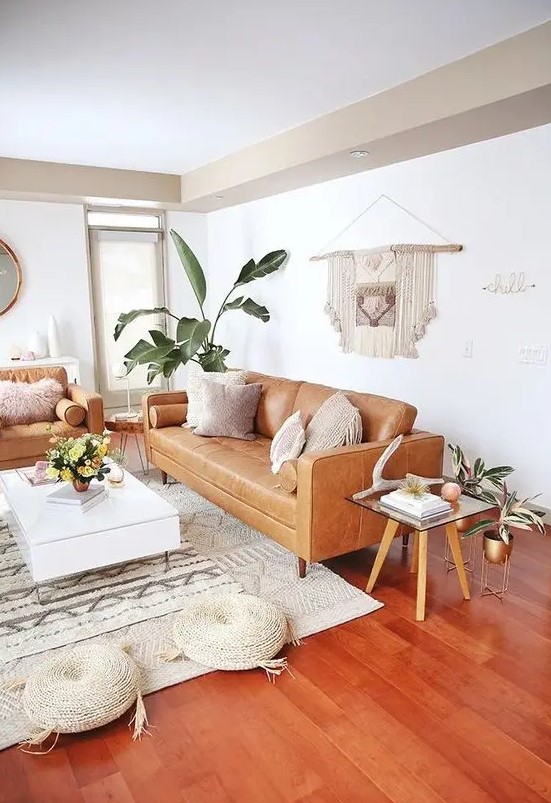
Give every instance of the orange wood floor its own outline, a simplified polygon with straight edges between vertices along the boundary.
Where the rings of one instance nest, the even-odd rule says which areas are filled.
[[[411,552],[395,542],[374,593],[386,606],[374,614],[307,639],[303,646],[286,650],[294,676],[283,675],[272,686],[262,672],[214,673],[161,691],[145,698],[154,736],[133,744],[127,726],[128,717],[90,734],[61,738],[56,749],[47,756],[29,756],[13,748],[0,753],[0,801],[10,803],[277,803],[294,801],[304,803],[434,803],[443,801],[457,803],[529,803],[551,799],[551,538],[518,533],[511,573],[511,589],[505,601],[479,597],[476,572],[471,603],[462,601],[455,574],[446,574],[442,559],[444,538],[437,533],[430,539],[427,622],[414,622],[415,582],[408,569]],[[371,549],[331,562],[331,567],[355,585],[363,587],[376,550]]]

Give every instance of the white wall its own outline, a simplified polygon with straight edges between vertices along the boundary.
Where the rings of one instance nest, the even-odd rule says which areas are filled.
[[[491,463],[509,463],[517,467],[513,485],[521,492],[543,492],[542,504],[551,505],[551,418],[548,411],[551,392],[551,264],[548,257],[551,249],[551,125],[301,190],[209,215],[209,278],[219,301],[246,259],[282,247],[292,254],[284,272],[243,288],[272,311],[272,320],[266,325],[238,312],[228,313],[219,330],[220,341],[232,349],[230,363],[274,374],[402,398],[419,407],[418,425],[461,443],[471,456],[482,455]],[[461,254],[440,255],[438,269],[438,316],[419,345],[420,359],[377,359],[343,354],[323,310],[326,293],[326,263],[309,261],[310,256],[319,252],[382,192],[394,198],[451,240],[466,246]],[[384,201],[333,245],[340,247],[370,247],[395,242],[440,242],[432,233]],[[537,288],[515,296],[496,296],[480,289],[499,272],[505,274],[523,269]],[[519,347],[525,344],[550,345],[549,362],[544,368],[517,362]],[[473,340],[473,359],[462,357],[464,342]]]
[[[64,354],[78,356],[81,362],[81,378],[84,386],[93,387],[94,380],[92,331],[88,277],[86,234],[83,207],[78,205],[22,201],[0,200],[0,237],[10,245],[20,260],[23,279],[21,295],[12,309],[0,318],[0,355],[6,356],[12,341],[26,348],[31,333],[36,330],[46,335],[49,314],[55,315],[59,328]]]

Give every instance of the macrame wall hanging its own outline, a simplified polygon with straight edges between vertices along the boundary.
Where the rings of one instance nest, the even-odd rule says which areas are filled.
[[[448,243],[444,245],[424,244],[399,244],[370,249],[332,251],[312,257],[312,261],[326,260],[328,264],[328,295],[325,309],[335,330],[340,333],[340,346],[345,353],[355,352],[367,356],[389,358],[399,356],[410,358],[419,357],[416,344],[424,335],[428,324],[436,316],[435,295],[435,279],[436,255],[441,252],[456,252],[462,250],[462,245]],[[379,201],[385,198],[443,239],[442,235],[388,196],[381,195],[332,241],[336,240]]]

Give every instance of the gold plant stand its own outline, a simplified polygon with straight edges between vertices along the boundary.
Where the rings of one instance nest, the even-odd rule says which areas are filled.
[[[497,564],[488,561],[483,551],[482,555],[481,576],[481,596],[492,595],[503,601],[503,597],[508,590],[509,584],[511,557],[507,556],[502,564]],[[503,567],[500,587],[492,587],[489,582],[490,572],[490,566],[499,566]]]
[[[469,537],[468,539],[465,539],[460,536],[460,544],[465,570],[470,573],[474,573],[476,554],[475,545],[478,540],[478,536]],[[448,539],[445,540],[445,548],[444,559],[447,573],[448,572],[458,569],[452,555]],[[466,540],[468,543],[468,549],[465,551],[463,546]]]

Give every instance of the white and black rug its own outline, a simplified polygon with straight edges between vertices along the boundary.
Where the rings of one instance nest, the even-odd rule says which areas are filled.
[[[304,637],[377,610],[382,605],[320,564],[310,565],[306,576],[302,581],[297,576],[295,556],[177,482],[163,487],[156,478],[139,477],[180,511],[182,548],[171,554],[167,568],[163,555],[76,576],[41,586],[40,598],[7,527],[0,522],[0,749],[25,739],[29,723],[20,709],[20,694],[1,688],[10,680],[27,676],[30,670],[56,649],[62,649],[84,639],[130,645],[133,655],[142,667],[144,693],[150,692],[212,671],[185,659],[165,664],[158,657],[169,642],[174,613],[183,608],[189,599],[199,594],[244,590],[271,600],[292,619],[295,632]]]

